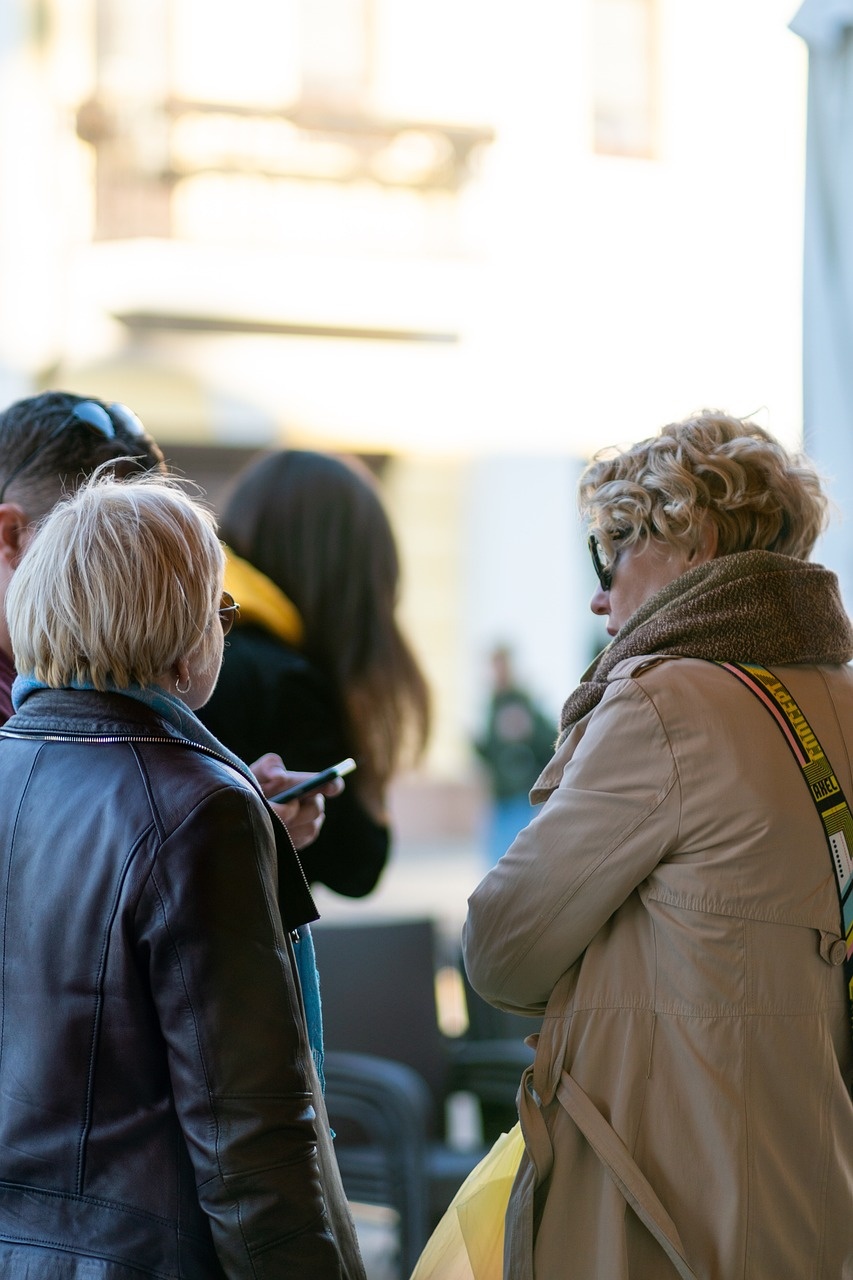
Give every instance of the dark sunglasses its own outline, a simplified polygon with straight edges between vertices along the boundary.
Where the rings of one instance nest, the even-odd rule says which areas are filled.
[[[240,613],[240,606],[229,592],[223,591],[218,609],[218,613],[223,635],[227,636],[231,630]]]
[[[611,590],[613,572],[618,558],[618,549],[614,554],[612,560],[608,558],[595,534],[589,534],[588,545],[594,569],[602,590],[607,591]],[[613,541],[617,541],[625,535],[618,532],[611,536]]]
[[[116,422],[130,438],[140,438],[145,434],[145,430],[137,415],[124,405],[115,403],[109,405],[109,412],[96,402],[89,400],[78,402],[70,412],[13,470],[0,488],[0,504],[4,499],[5,493],[11,483],[50,443],[64,432],[70,426],[79,422],[105,439],[114,439],[117,434]]]

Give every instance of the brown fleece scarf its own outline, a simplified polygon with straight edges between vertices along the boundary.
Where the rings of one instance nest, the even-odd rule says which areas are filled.
[[[587,671],[580,686],[567,698],[561,714],[561,742],[573,724],[594,708],[604,695],[609,673],[622,660],[645,655],[674,655],[719,661],[754,662],[765,666],[800,664],[843,664],[853,659],[853,629],[842,604],[836,575],[820,566],[767,551],[750,551],[720,557],[686,572],[646,601],[632,616]]]

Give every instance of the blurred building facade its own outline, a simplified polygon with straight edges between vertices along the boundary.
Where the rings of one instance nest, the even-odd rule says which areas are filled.
[[[50,384],[130,402],[188,472],[203,462],[215,486],[253,448],[284,444],[360,452],[379,470],[405,555],[407,623],[437,692],[437,730],[428,767],[434,776],[465,779],[472,768],[467,743],[485,692],[485,656],[497,640],[514,646],[524,678],[555,715],[602,634],[585,610],[592,583],[572,499],[581,459],[603,444],[631,441],[705,404],[754,414],[790,442],[800,433],[799,331],[805,55],[774,0],[532,0],[523,7],[476,0],[145,0],[5,0],[0,34],[0,399]]]

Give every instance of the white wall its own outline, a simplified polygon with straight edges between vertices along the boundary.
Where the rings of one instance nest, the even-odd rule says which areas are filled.
[[[489,689],[488,653],[496,643],[508,643],[514,650],[518,675],[556,719],[565,697],[572,691],[595,649],[607,641],[600,623],[587,610],[594,580],[575,504],[575,489],[580,462],[564,455],[483,457],[467,467],[461,547],[463,558],[464,610],[461,623],[466,693],[463,719],[477,727]]]

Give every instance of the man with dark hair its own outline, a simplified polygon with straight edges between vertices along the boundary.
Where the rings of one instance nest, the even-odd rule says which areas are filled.
[[[114,474],[121,479],[136,472],[154,471],[165,474],[167,469],[162,451],[133,412],[123,405],[59,391],[49,391],[14,402],[0,414],[0,725],[13,715],[11,692],[16,673],[5,611],[6,590],[38,523],[65,494],[72,492],[102,464],[115,459]],[[324,818],[324,795],[336,795],[344,786],[336,779],[316,793],[290,803],[274,806],[298,848],[303,848],[317,837]],[[269,753],[250,766],[265,794],[270,797],[306,778],[308,774],[286,772],[279,756]]]
[[[64,494],[71,492],[101,464],[116,458],[115,474],[121,477],[136,471],[166,471],[163,453],[134,414],[124,406],[62,392],[47,392],[17,401],[0,414],[0,606],[0,689],[0,723],[12,715],[11,688],[16,673],[5,615],[5,597],[9,582],[30,540],[35,523],[47,514]]]

